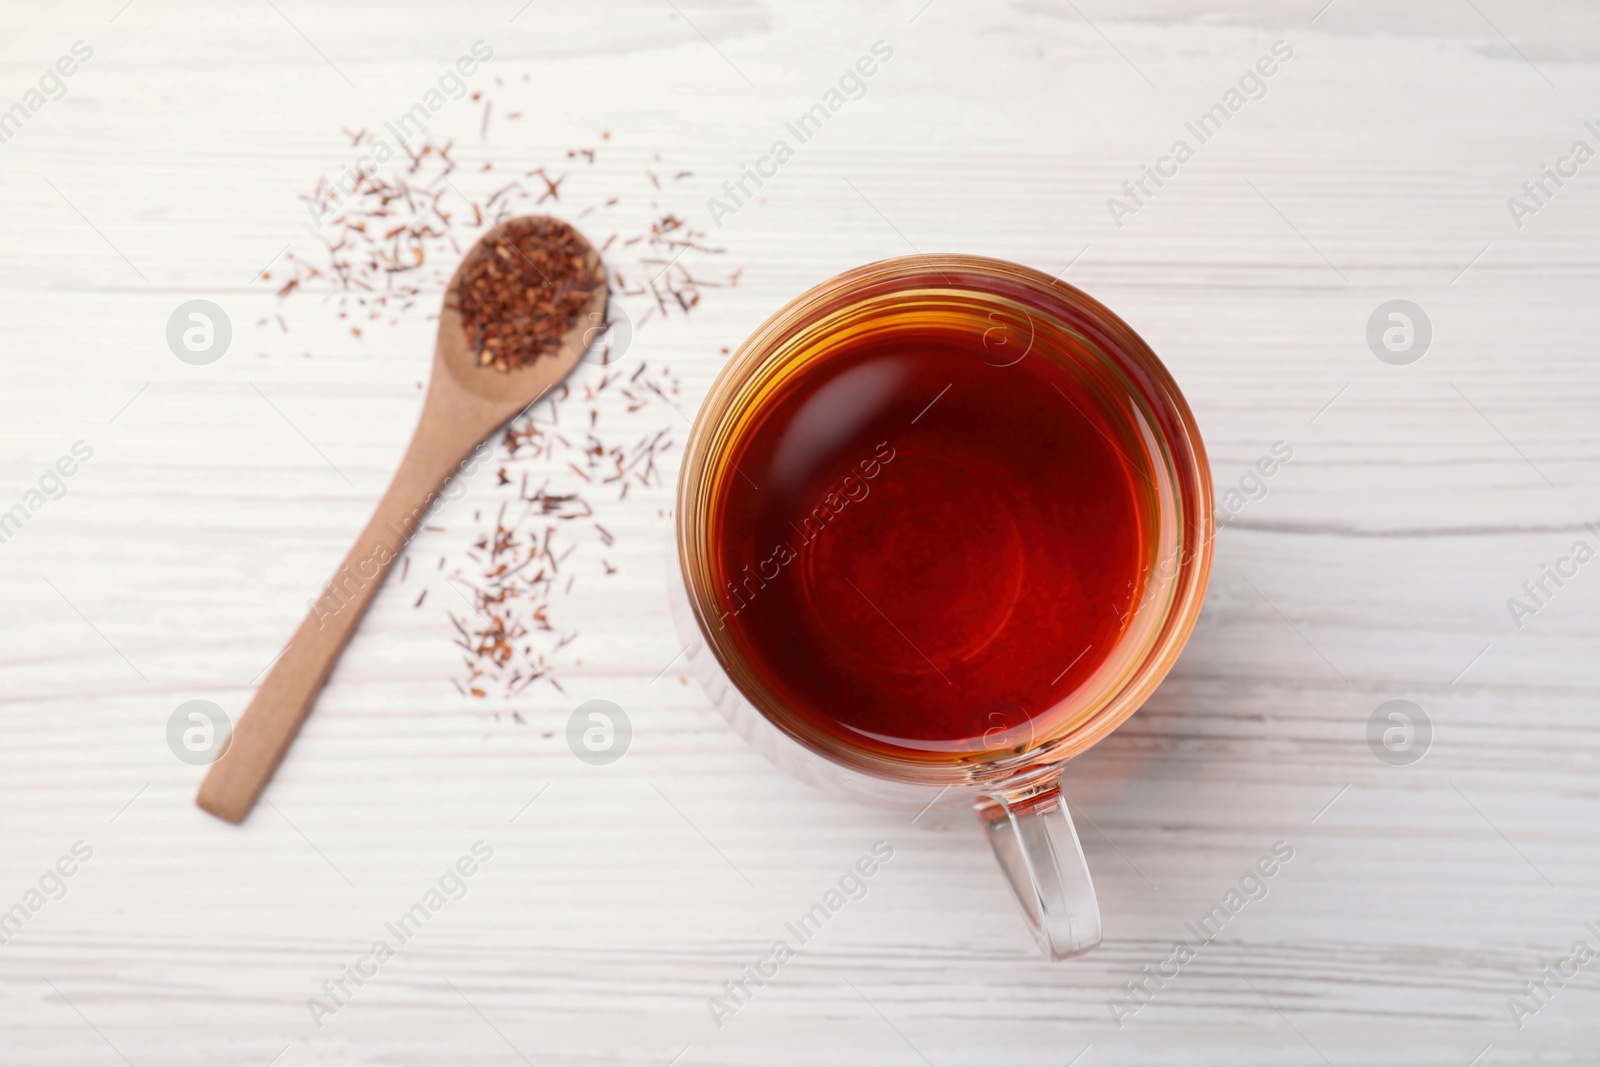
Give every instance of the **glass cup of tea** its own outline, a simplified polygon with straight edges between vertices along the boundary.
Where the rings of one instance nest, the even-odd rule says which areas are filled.
[[[1145,701],[1175,662],[1198,616],[1209,574],[1213,525],[1210,473],[1194,418],[1167,369],[1129,325],[1082,291],[1029,268],[973,255],[918,255],[868,264],[827,281],[791,302],[755,331],[723,369],[699,412],[686,448],[677,499],[674,612],[694,672],[709,696],[742,735],[780,766],[828,792],[909,810],[973,805],[1043,952],[1053,960],[1082,955],[1102,939],[1098,902],[1059,781],[1064,763],[1107,736]]]

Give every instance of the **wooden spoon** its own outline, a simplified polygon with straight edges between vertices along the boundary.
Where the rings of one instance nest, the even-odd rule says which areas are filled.
[[[212,766],[196,797],[200,808],[232,823],[242,822],[273,775],[339,657],[411,533],[420,526],[444,483],[480,442],[555,386],[573,369],[604,322],[609,290],[598,253],[579,235],[587,268],[600,282],[556,351],[508,373],[479,363],[467,340],[455,295],[465,266],[479,256],[492,254],[486,241],[497,229],[473,246],[450,282],[441,311],[433,367],[420,421],[400,466],[374,514],[325,591],[268,674],[237,725],[225,754]],[[530,217],[509,222],[514,225],[544,221]]]

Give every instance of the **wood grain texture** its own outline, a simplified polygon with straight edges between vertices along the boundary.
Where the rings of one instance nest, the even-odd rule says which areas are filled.
[[[1594,162],[1517,228],[1505,202],[1600,120],[1600,34],[1587,7],[1423,4],[1150,4],[729,4],[207,5],[114,2],[57,9],[7,7],[0,104],[10,106],[79,38],[95,55],[0,151],[0,511],[81,439],[94,455],[0,550],[0,909],[10,908],[80,839],[94,854],[0,951],[0,1062],[25,1064],[671,1064],[1440,1064],[1586,1063],[1600,1046],[1597,980],[1587,968],[1518,1030],[1506,1004],[1600,920],[1597,570],[1586,565],[1519,629],[1505,603],[1600,520]],[[270,285],[251,281],[282,247],[314,251],[300,194],[353,158],[340,128],[377,127],[408,107],[478,38],[496,50],[474,82],[495,97],[488,149],[478,147],[480,105],[451,101],[432,127],[497,172],[461,175],[469,196],[611,132],[568,211],[661,165],[694,173],[658,198],[710,228],[706,203],[880,39],[895,55],[714,237],[745,274],[688,318],[641,330],[627,358],[674,367],[689,411],[733,345],[785,300],[839,269],[913,249],[993,254],[1059,272],[1121,313],[1168,363],[1196,411],[1222,489],[1282,440],[1295,455],[1219,535],[1209,600],[1183,660],[1146,708],[1069,770],[1066,784],[1105,915],[1104,947],[1065,967],[1039,962],[973,818],[956,811],[909,818],[827,798],[772,772],[679,677],[663,588],[669,487],[607,507],[612,577],[591,556],[560,616],[577,632],[562,683],[509,700],[462,697],[445,583],[502,497],[488,468],[418,536],[409,577],[381,591],[255,819],[227,827],[192,806],[201,771],[172,757],[163,731],[178,703],[203,697],[236,714],[381,493],[419,413],[434,325],[417,317],[356,339],[319,297],[291,300],[281,332]],[[714,1026],[705,1005],[878,839],[895,859],[734,1017]],[[1268,888],[1119,1029],[1106,1006],[1279,840],[1296,850]],[[1279,39],[1295,56],[1120,229],[1105,206]],[[478,839],[494,858],[319,1030],[306,1007]],[[163,339],[172,308],[199,295],[227,307],[237,332],[228,356],[207,368],[179,363]],[[624,706],[636,736],[619,763],[592,768],[567,750],[566,716],[591,697]],[[1390,367],[1367,350],[1367,316],[1396,297],[1425,307],[1435,337],[1420,363]],[[1424,760],[1392,768],[1367,748],[1368,717],[1393,697],[1425,707],[1436,735]],[[639,431],[684,424],[657,407]]]

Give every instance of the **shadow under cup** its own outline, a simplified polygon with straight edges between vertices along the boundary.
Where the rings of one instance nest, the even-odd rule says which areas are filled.
[[[1137,709],[1169,670],[1195,622],[1209,573],[1212,526],[1210,477],[1194,419],[1166,369],[1128,325],[1082,292],[1025,267],[980,257],[937,255],[888,260],[846,272],[796,299],[757,330],[725,367],[701,409],[689,442],[679,488],[678,556],[701,680],[748,739],[824,789],[912,808],[955,799],[975,804],[1041,943],[1053,959],[1078,954],[1099,941],[1098,909],[1057,783],[1060,764],[1100,740]],[[786,758],[795,747],[822,761]]]

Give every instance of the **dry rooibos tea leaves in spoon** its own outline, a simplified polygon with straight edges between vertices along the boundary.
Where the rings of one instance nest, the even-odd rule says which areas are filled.
[[[517,370],[555,352],[601,280],[601,267],[585,261],[585,243],[567,223],[546,217],[508,221],[485,239],[484,251],[464,263],[456,299],[469,345],[477,354],[478,365],[506,372]]]

